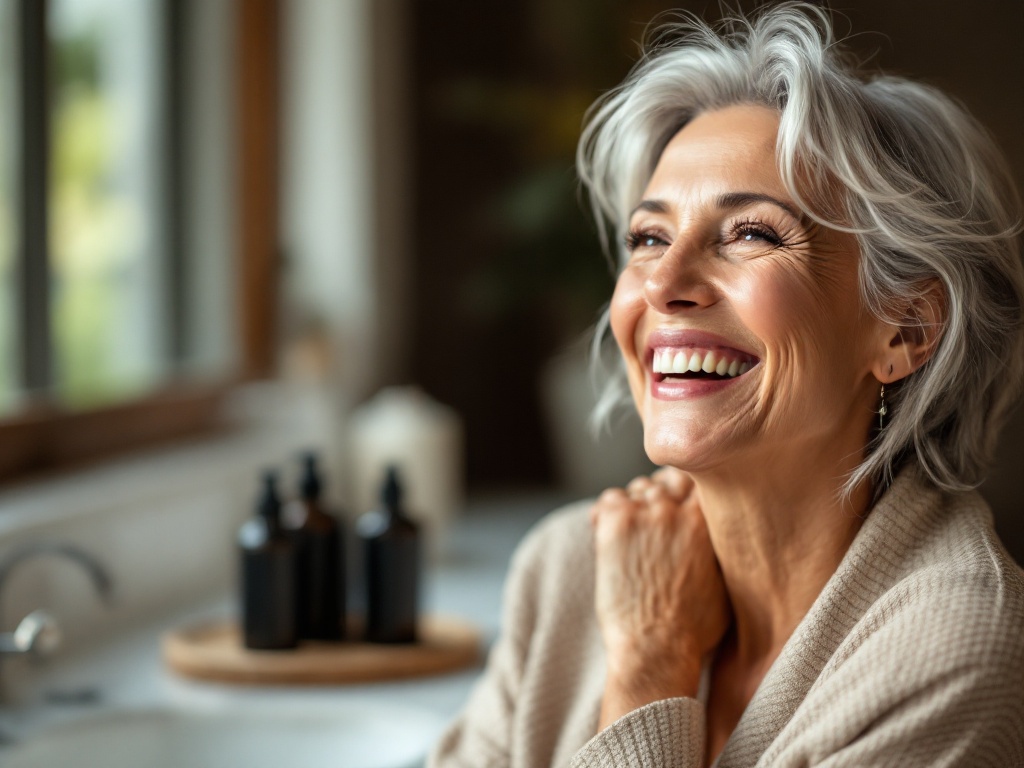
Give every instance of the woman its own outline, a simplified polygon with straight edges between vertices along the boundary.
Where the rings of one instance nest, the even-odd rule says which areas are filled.
[[[1024,766],[1024,578],[995,538],[988,509],[973,489],[984,477],[995,438],[1019,390],[1024,364],[1024,273],[1020,258],[1020,203],[993,143],[963,110],[935,90],[894,78],[861,79],[841,60],[826,15],[807,4],[786,4],[718,34],[695,21],[676,27],[596,109],[581,141],[578,167],[597,209],[624,242],[609,323],[624,363],[606,403],[624,380],[643,419],[646,451],[665,470],[547,518],[519,549],[510,572],[503,631],[473,697],[431,758],[433,766],[846,766]]]

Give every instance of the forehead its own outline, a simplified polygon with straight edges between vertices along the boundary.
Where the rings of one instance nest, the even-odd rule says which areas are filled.
[[[775,110],[755,105],[737,105],[698,114],[672,138],[661,155],[654,173],[648,185],[645,197],[661,197],[681,187],[688,189],[705,188],[710,192],[719,193],[739,185],[743,188],[784,195],[784,188],[776,166],[776,141],[779,125],[779,115]]]

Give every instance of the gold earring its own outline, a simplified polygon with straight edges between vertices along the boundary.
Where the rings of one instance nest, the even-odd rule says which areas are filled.
[[[885,387],[882,383],[880,394],[880,406],[877,412],[879,416],[879,429],[884,428],[884,419],[888,412],[887,405],[885,399]]]

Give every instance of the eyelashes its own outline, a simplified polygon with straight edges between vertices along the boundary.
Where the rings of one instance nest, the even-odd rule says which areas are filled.
[[[780,247],[784,245],[784,239],[771,227],[762,222],[751,220],[745,220],[734,225],[726,242],[743,242],[748,243],[758,241],[769,243],[774,247]]]
[[[637,230],[631,230],[625,235],[624,244],[627,251],[631,253],[642,247],[650,247],[667,246],[668,244],[662,235],[654,232]]]
[[[718,236],[716,245],[722,247],[734,245],[757,245],[763,247],[780,248],[792,244],[787,241],[792,233],[781,235],[773,227],[762,221],[746,219],[731,224]],[[629,254],[639,250],[668,248],[672,239],[659,229],[638,228],[629,230],[624,239],[624,245]]]

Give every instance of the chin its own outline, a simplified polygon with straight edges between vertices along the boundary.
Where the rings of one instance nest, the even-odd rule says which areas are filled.
[[[662,420],[653,420],[647,419],[644,426],[644,448],[650,460],[657,466],[670,466],[686,471],[693,471],[707,465],[707,460],[712,452],[707,444],[706,430],[701,433],[691,424],[678,424],[666,423]]]

